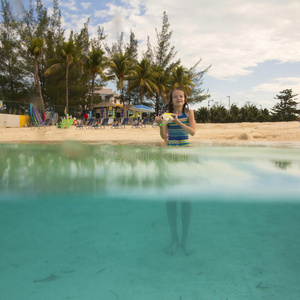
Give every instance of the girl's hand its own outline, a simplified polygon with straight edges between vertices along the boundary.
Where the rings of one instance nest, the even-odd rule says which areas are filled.
[[[172,121],[175,122],[177,125],[179,122],[177,114],[171,113],[171,117],[172,116],[174,120]]]
[[[159,124],[164,123],[164,122],[161,116],[157,116],[155,117],[155,121],[159,126]]]

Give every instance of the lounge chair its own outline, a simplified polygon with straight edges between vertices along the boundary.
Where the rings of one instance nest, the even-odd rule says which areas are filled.
[[[124,118],[121,124],[120,123],[120,128],[125,128],[125,125],[127,125],[129,121],[129,119],[128,118]]]
[[[125,126],[129,121],[129,119],[128,118],[124,118],[121,123],[117,122],[117,123],[112,125],[112,128],[125,128]]]
[[[132,125],[132,128],[142,128],[141,125],[141,123],[137,120],[136,119]]]
[[[100,121],[95,122],[97,121],[95,121],[93,125],[92,124],[91,129],[99,129],[100,127]]]
[[[88,122],[85,126],[85,128],[92,128],[93,125],[95,120],[94,118],[90,118],[88,121]]]
[[[112,129],[115,128],[115,129],[120,128],[120,126],[119,122],[118,122],[114,124],[113,123],[111,127]]]
[[[101,125],[99,126],[102,128],[106,128],[104,127],[108,124],[109,118],[104,118],[102,121]]]
[[[78,120],[77,122],[76,129],[83,129],[84,128],[83,125],[83,121],[82,120]]]
[[[38,121],[38,123],[34,123],[34,127],[35,126],[38,128],[42,128],[49,125],[50,119],[46,119],[45,121]]]
[[[48,126],[50,122],[50,119],[49,118],[45,120],[41,125],[42,126]]]
[[[147,125],[149,120],[150,119],[147,118],[143,119],[142,125],[141,123],[140,126],[145,128],[146,127],[146,123]]]

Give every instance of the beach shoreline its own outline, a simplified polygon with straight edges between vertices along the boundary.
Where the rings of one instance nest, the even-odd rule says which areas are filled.
[[[54,126],[50,126],[38,128],[31,127],[13,128],[8,128],[0,127],[0,143],[52,143],[54,144],[72,140],[84,143],[93,144],[130,145],[165,145],[160,136],[158,128],[147,124],[146,128],[133,128],[129,125],[124,128],[115,129],[108,125],[106,128],[94,129],[77,129],[74,125],[69,129],[59,129]],[[191,145],[266,145],[271,146],[300,147],[300,125],[298,121],[292,122],[243,123],[204,123],[196,124],[196,132],[195,136],[190,136]]]

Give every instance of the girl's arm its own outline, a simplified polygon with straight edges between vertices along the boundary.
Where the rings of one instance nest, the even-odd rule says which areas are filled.
[[[193,136],[195,135],[196,129],[196,125],[194,115],[194,111],[192,110],[188,110],[187,113],[186,112],[189,122],[189,126],[188,126],[184,124],[178,119],[176,114],[172,114],[172,115],[174,118],[174,122],[182,127],[182,129],[188,133],[189,134]]]

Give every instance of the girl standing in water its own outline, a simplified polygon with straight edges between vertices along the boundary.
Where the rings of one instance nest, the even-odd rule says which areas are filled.
[[[171,123],[165,124],[162,116],[157,116],[155,120],[159,126],[160,130],[160,134],[163,139],[167,141],[167,146],[189,146],[189,134],[194,136],[196,127],[193,110],[189,110],[187,107],[187,96],[181,88],[175,88],[170,94],[170,99],[168,105],[168,111],[174,119]],[[177,229],[177,203],[174,201],[167,201],[167,214],[171,232],[171,243],[166,249],[166,253],[173,256],[180,245],[187,256],[190,255],[191,251],[187,249],[187,243],[188,233],[191,215],[191,203],[188,201],[181,201],[182,236],[181,243],[179,241]]]

